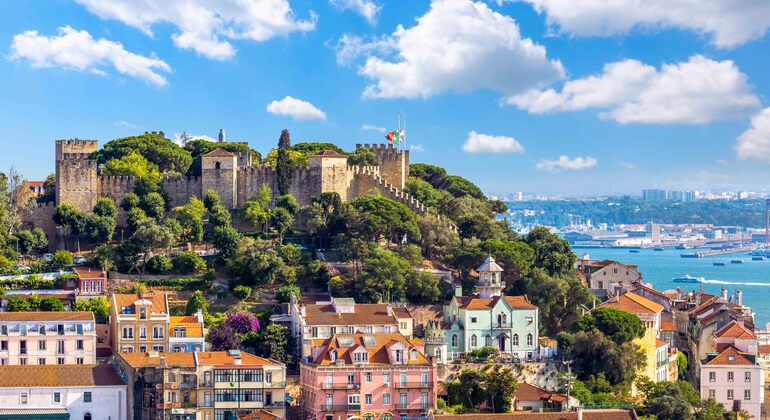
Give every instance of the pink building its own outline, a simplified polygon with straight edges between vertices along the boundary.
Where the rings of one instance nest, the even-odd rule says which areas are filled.
[[[326,339],[314,340],[311,361],[300,365],[300,402],[303,412],[303,418],[309,420],[336,420],[358,415],[364,419],[379,420],[426,418],[436,408],[436,389],[437,373],[436,366],[425,357],[423,344],[397,333],[357,334],[338,334]]]
[[[0,365],[47,365],[96,364],[96,341],[95,320],[92,312],[0,312]]]
[[[702,399],[713,398],[728,410],[746,410],[754,418],[759,419],[761,414],[761,407],[764,400],[764,368],[757,360],[756,355],[740,351],[732,346],[728,346],[720,353],[710,354],[706,360],[702,361],[701,368],[701,379],[700,390]]]

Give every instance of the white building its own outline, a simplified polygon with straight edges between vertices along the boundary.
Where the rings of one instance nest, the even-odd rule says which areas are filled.
[[[43,417],[50,420],[66,419],[73,420],[125,420],[127,415],[126,400],[127,386],[110,364],[99,365],[41,365],[19,366],[0,366],[0,414],[7,410],[7,414],[12,414],[14,419],[35,419]]]
[[[724,405],[727,410],[746,410],[754,418],[759,419],[761,415],[761,408],[764,401],[764,374],[763,367],[759,364],[755,355],[741,352],[733,346],[729,346],[720,353],[712,353],[701,363],[701,380],[700,391],[702,399],[713,398],[718,402]]]

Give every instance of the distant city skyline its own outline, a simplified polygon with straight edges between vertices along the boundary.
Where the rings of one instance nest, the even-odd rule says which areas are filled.
[[[410,2],[277,0],[266,6],[183,1],[156,4],[118,0],[56,0],[7,3],[0,18],[0,103],[3,134],[0,171],[13,166],[30,179],[40,180],[53,171],[52,141],[63,138],[112,139],[154,130],[215,138],[223,128],[230,140],[245,141],[264,154],[276,145],[281,128],[289,128],[293,141],[329,141],[351,151],[356,143],[383,143],[385,133],[396,128],[398,115],[408,116],[407,143],[413,161],[435,164],[476,183],[488,194],[503,195],[522,190],[544,195],[639,195],[642,189],[762,191],[770,171],[770,77],[768,66],[770,6],[721,3],[711,8],[651,2],[644,11],[634,2],[623,2],[624,18],[620,22],[613,11],[584,2],[435,0]]]

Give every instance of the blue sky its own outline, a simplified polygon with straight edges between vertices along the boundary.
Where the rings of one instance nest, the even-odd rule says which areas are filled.
[[[330,141],[350,150],[356,143],[384,141],[383,129],[394,130],[399,112],[408,115],[407,137],[413,162],[435,163],[468,178],[492,194],[520,191],[547,194],[600,193],[639,193],[642,187],[765,190],[770,168],[770,38],[770,4],[763,0],[669,2],[621,0],[599,7],[587,0],[539,0],[474,2],[467,0],[403,1],[363,0],[255,0],[251,2],[188,0],[168,2],[157,0],[7,1],[0,19],[0,125],[5,130],[0,149],[0,168],[15,167],[30,178],[41,179],[53,170],[53,139],[94,138],[101,142],[149,130],[212,136],[224,127],[230,140],[246,141],[264,153],[276,144],[281,128],[289,128],[293,141]]]

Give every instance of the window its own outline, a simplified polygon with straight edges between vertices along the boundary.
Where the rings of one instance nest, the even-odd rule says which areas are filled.
[[[45,365],[46,363],[46,359],[44,357],[40,357],[39,359],[38,357],[38,365]]]
[[[215,170],[220,170],[221,168],[221,162],[217,161],[215,164]]]
[[[745,372],[744,378],[745,376],[745,382],[751,382],[751,372]]]
[[[457,334],[453,334],[451,338],[451,344],[453,347],[457,347],[458,345],[458,338]]]
[[[19,344],[20,344],[20,354],[27,354],[27,344],[26,340],[21,340]]]
[[[352,334],[355,333],[355,327],[351,326],[349,326],[348,329],[348,333]]]
[[[8,329],[7,325],[0,325],[0,334],[3,335],[8,335]]]
[[[20,398],[20,403],[23,404],[27,404],[28,402],[28,393],[21,393]]]
[[[512,346],[519,346],[519,338],[518,334],[514,334],[512,338]]]
[[[347,376],[347,383],[350,385],[355,384],[355,374],[353,373],[348,373]]]
[[[352,395],[348,395],[348,404],[360,404],[360,396],[356,394],[350,394]]]
[[[405,393],[400,393],[399,398],[399,405],[403,406],[402,407],[407,405],[407,394]]]
[[[709,382],[716,382],[716,372],[709,372]]]
[[[387,405],[391,403],[390,396],[390,394],[388,393],[384,393],[383,396],[383,404],[385,404]]]
[[[164,336],[164,334],[163,327],[155,326],[153,328],[153,339],[157,339],[165,337]]]
[[[405,386],[406,386],[407,380],[407,376],[406,372],[400,372],[400,383],[402,387]]]
[[[422,393],[421,396],[421,405],[423,409],[427,408],[428,406],[428,394],[426,393]]]
[[[79,357],[77,358],[76,359],[76,364],[80,365],[84,364],[84,358],[80,357]]]
[[[54,392],[53,395],[53,402],[56,403],[60,403],[61,401],[61,393],[59,392]]]
[[[491,346],[492,344],[492,338],[488,333],[485,337],[485,346]]]
[[[373,332],[373,327],[371,326],[367,326],[366,329],[367,334],[372,334]]]
[[[8,341],[6,340],[2,340],[4,341],[0,341],[0,351],[7,351],[8,349]]]
[[[715,390],[711,389],[710,391],[709,389],[709,398],[716,398],[716,395]]]
[[[64,324],[57,324],[57,334],[60,335],[64,335],[65,333]]]
[[[38,329],[38,333],[41,335],[45,335],[46,333],[46,329],[44,324],[41,324]]]
[[[46,341],[44,340],[40,340],[38,343],[38,349],[41,350],[46,350]]]
[[[331,335],[335,335],[337,333],[336,328],[337,327],[334,326],[330,327],[330,333]]]
[[[418,358],[418,351],[416,349],[412,349],[411,352],[411,360],[417,360]]]
[[[527,346],[532,346],[533,344],[533,336],[531,333],[527,335],[527,340],[526,338],[527,344]]]
[[[27,335],[28,329],[27,325],[22,324],[21,326],[20,324],[20,334],[23,335]]]
[[[147,347],[145,345],[141,345],[140,344],[138,352],[143,353],[147,351]]]
[[[76,350],[84,350],[84,340],[77,340],[76,343]]]
[[[20,358],[19,361],[20,365],[27,365],[27,359],[25,358]]]
[[[477,338],[475,334],[474,333],[471,337],[470,343],[471,347],[476,347],[477,345]]]
[[[732,389],[728,389],[727,392],[727,399],[729,400],[733,400],[734,398],[734,394]]]
[[[332,362],[336,361],[337,357],[337,350],[335,349],[330,351],[330,359]]]
[[[471,317],[470,320],[471,323],[477,323],[477,317]]]
[[[331,394],[326,394],[325,397],[325,401],[326,401],[325,405],[330,408],[333,404],[333,398]]]
[[[160,345],[153,345],[153,351],[162,352],[164,351],[164,346]]]
[[[317,327],[312,327],[311,330],[311,335],[313,338],[317,338],[318,336],[318,331]]]
[[[63,340],[58,340],[57,343],[57,354],[64,354],[65,352],[65,341]]]
[[[92,415],[88,412],[84,414],[84,420],[92,420]]]
[[[734,372],[730,371],[731,372],[728,372],[727,378],[728,382],[734,382]]]
[[[78,335],[82,335],[83,333],[83,325],[81,324],[76,324],[76,331]]]
[[[364,351],[360,351],[362,352],[355,352],[354,355],[354,362],[367,362],[368,360],[368,352]]]
[[[141,307],[139,308],[140,314],[140,319],[147,319],[147,308],[145,307]]]
[[[401,364],[405,362],[403,355],[403,350],[395,350],[395,361],[397,364]]]
[[[365,381],[369,383],[372,382],[372,373],[370,372],[365,372]]]
[[[427,385],[428,381],[428,374],[424,372],[422,373],[421,374],[421,385],[423,386]]]
[[[383,375],[383,383],[388,384],[390,383],[390,373],[388,372],[384,372]]]
[[[142,339],[146,339],[147,336],[146,331],[146,327],[142,326],[140,326],[139,329],[139,338]]]
[[[744,400],[748,401],[751,400],[751,390],[749,389],[745,389],[744,392]]]
[[[173,333],[174,337],[181,338],[186,338],[186,327],[182,326],[175,326],[174,329]]]
[[[372,394],[365,394],[365,404],[372,404]]]
[[[63,365],[65,363],[65,359],[63,357],[59,357],[58,359],[57,357],[57,364],[59,365]]]
[[[90,392],[84,392],[84,402],[91,402],[92,400],[92,393]]]
[[[122,337],[125,339],[132,339],[133,337],[133,327],[123,327],[122,334],[123,332]]]

